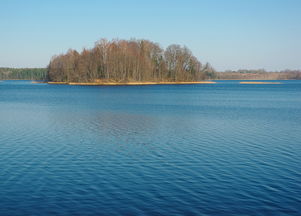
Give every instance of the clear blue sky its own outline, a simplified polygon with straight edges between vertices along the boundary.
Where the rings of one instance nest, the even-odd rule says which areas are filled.
[[[188,46],[201,62],[209,62],[218,70],[246,68],[264,68],[268,70],[301,69],[301,0],[151,0],[145,1],[139,0],[0,0],[0,67],[45,67],[52,56],[67,51],[70,47],[79,50],[85,47],[90,49],[98,39],[103,38],[111,39],[115,38],[126,39],[134,38],[141,39],[147,39],[160,43],[164,49],[167,45],[175,43]]]

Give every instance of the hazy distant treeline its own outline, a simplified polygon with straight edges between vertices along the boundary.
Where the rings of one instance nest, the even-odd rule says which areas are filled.
[[[95,43],[95,47],[91,49],[83,49],[80,53],[75,50],[70,50],[65,54],[54,56],[51,60],[48,67],[48,79],[52,81],[75,82],[84,82],[107,81],[119,82],[134,81],[195,81],[214,78],[215,75],[214,70],[209,64],[202,65],[199,60],[195,57],[187,47],[183,47],[179,45],[170,45],[164,50],[156,43],[146,40],[115,40],[109,41],[104,38]]]
[[[258,70],[243,70],[233,71],[217,72],[216,75],[216,79],[221,79],[240,80],[291,80],[301,80],[301,70],[287,70],[276,72],[268,72],[262,69]]]
[[[30,80],[45,80],[47,76],[47,72],[46,68],[0,68],[0,79],[5,80],[13,79]]]

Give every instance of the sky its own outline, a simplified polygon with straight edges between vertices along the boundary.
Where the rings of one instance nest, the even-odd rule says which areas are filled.
[[[84,48],[92,48],[95,42],[101,38],[114,39],[147,39],[158,43],[164,48],[171,44],[178,44],[187,46],[202,63],[209,62],[217,71],[244,69],[264,69],[268,70],[301,69],[301,0],[147,0],[9,0],[0,0],[0,67],[46,67],[52,56],[66,52],[70,48],[80,51]]]

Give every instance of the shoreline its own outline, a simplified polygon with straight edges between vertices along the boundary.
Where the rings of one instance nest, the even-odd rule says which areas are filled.
[[[179,85],[192,84],[216,84],[216,82],[212,81],[198,81],[194,82],[119,82],[121,83],[115,82],[73,82],[44,82],[48,84],[61,85],[67,85],[86,86],[118,86],[133,85],[131,86],[140,85],[176,85],[181,84]]]
[[[219,84],[221,83],[217,81],[224,81],[222,80],[214,80],[210,81],[193,81],[173,82],[122,82],[68,82],[40,81],[32,81],[33,84],[41,84],[60,85],[64,85],[85,86],[132,86],[153,85],[183,85],[204,84]],[[272,81],[266,80],[251,80],[245,81],[237,80],[227,80],[229,81],[237,81],[237,84],[283,84],[277,80],[270,80]]]

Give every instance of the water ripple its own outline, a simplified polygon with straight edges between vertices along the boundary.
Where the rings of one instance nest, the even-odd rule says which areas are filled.
[[[92,87],[58,86],[24,84],[20,81],[17,87],[13,84],[1,85],[0,104],[0,170],[0,215],[301,215],[301,173],[300,169],[301,145],[301,102],[300,98],[301,84],[295,82],[280,86],[267,86],[263,88],[247,87],[231,83],[211,86],[198,86]]]

